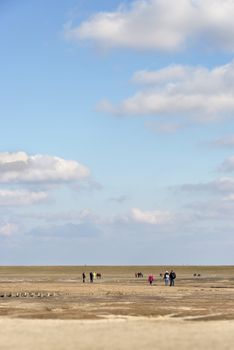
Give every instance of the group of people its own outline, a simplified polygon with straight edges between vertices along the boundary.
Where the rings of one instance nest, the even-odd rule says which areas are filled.
[[[165,286],[174,286],[175,284],[176,274],[172,269],[170,273],[167,271],[163,274],[165,275],[160,274],[161,277],[162,275],[165,283]],[[100,276],[101,279],[101,274],[97,274],[94,272],[90,272],[89,275],[89,279],[90,283],[93,283],[94,279],[99,276]],[[152,285],[154,280],[154,276],[153,275],[149,275],[148,277],[148,281],[150,285]],[[82,274],[82,280],[84,284],[86,280],[86,275],[84,271]]]
[[[172,269],[170,273],[167,270],[164,274],[163,277],[165,284],[165,286],[174,286],[175,284],[176,274]],[[148,277],[148,281],[150,285],[152,285],[154,280],[154,276],[153,275],[149,275]]]
[[[174,286],[175,284],[176,274],[172,269],[170,273],[167,271],[164,273],[164,277],[162,278],[164,278],[165,286],[169,286],[167,285]]]
[[[94,272],[90,272],[89,275],[89,279],[90,283],[93,283],[94,279],[97,278],[101,278],[101,274],[99,273]],[[82,274],[82,280],[84,284],[86,280],[86,275],[84,271]]]
[[[96,273],[95,272],[91,272],[90,271],[89,276],[90,283],[93,283],[94,278],[96,277]],[[86,275],[84,271],[82,274],[82,280],[84,284],[86,280]]]

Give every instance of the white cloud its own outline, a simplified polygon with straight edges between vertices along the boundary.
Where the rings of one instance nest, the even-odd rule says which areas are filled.
[[[189,192],[209,192],[213,194],[225,194],[227,199],[230,194],[232,196],[234,192],[234,177],[230,176],[222,176],[216,179],[205,183],[189,184],[185,184],[181,186],[181,190],[182,189]],[[234,171],[234,156],[231,156],[223,161],[219,167],[218,166],[218,171],[225,172],[229,173]]]
[[[231,118],[233,118],[234,112],[234,62],[211,69],[200,67],[174,65],[155,71],[141,71],[136,73],[133,78],[133,81],[144,85],[144,89],[138,92],[134,95],[126,99],[118,105],[114,107],[110,102],[105,101],[100,104],[99,108],[106,112],[118,115],[149,115],[169,117],[184,119],[199,122],[209,122]]]
[[[64,182],[75,181],[87,178],[90,174],[89,168],[73,160],[67,160],[57,157],[45,155],[39,155],[39,154],[30,156],[24,152],[20,152],[12,153],[7,152],[3,153],[0,153],[0,183],[37,183]]]
[[[28,205],[44,201],[48,198],[48,194],[45,192],[32,192],[25,190],[0,190],[0,206],[15,206]]]
[[[173,217],[173,216],[170,212],[166,211],[155,210],[153,211],[143,211],[140,209],[136,208],[132,208],[131,212],[131,216],[134,221],[141,223],[143,223],[155,225],[164,224],[172,221]]]
[[[234,0],[138,0],[133,2],[128,6],[120,6],[116,11],[110,12],[100,12],[96,14],[76,27],[68,23],[65,27],[65,37],[69,39],[80,40],[91,40],[104,47],[119,47],[135,49],[146,49],[168,51],[178,50],[201,39],[203,44],[209,47],[234,51],[234,23],[233,19],[234,5]]]
[[[52,213],[44,214],[31,214],[28,216],[35,219],[44,220],[47,222],[64,222],[86,224],[86,223],[99,226],[109,226],[121,223],[122,224],[131,224],[142,223],[156,225],[161,225],[170,223],[175,220],[176,214],[169,211],[158,210],[148,211],[144,211],[138,208],[133,208],[126,212],[127,213],[111,216],[101,216],[94,212],[89,209],[84,209],[80,211],[72,211]]]
[[[233,172],[234,170],[234,156],[232,156],[224,160],[224,162],[220,165],[219,170],[225,172]]]
[[[18,231],[18,228],[16,224],[12,223],[2,223],[0,226],[0,236],[10,236]]]
[[[177,81],[182,81],[197,72],[198,72],[203,69],[201,68],[197,68],[195,69],[189,66],[175,65],[171,65],[156,71],[145,71],[147,70],[138,71],[134,74],[132,80],[134,83],[146,85],[152,85],[165,83]]]

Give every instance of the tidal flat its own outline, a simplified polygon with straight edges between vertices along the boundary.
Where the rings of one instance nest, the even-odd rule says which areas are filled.
[[[142,349],[146,347],[153,349],[171,349],[178,345],[182,349],[194,349],[205,347],[209,349],[232,349],[234,338],[234,266],[60,266],[12,267],[1,266],[0,271],[0,317],[1,329],[0,346],[5,349],[32,349],[32,343],[35,350],[54,349],[132,349]],[[161,275],[167,270],[175,270],[177,276],[174,287],[165,286]],[[89,283],[89,275],[90,271],[102,274],[100,279],[94,279],[93,283]],[[153,285],[149,285],[147,280],[148,274],[153,274],[155,278]],[[142,272],[143,278],[135,278],[136,272]],[[82,283],[82,272],[86,273],[86,282]]]

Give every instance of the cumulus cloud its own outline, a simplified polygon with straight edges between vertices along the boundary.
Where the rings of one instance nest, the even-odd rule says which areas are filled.
[[[209,47],[233,51],[234,49],[234,24],[233,20],[234,0],[179,0],[175,1],[169,0],[138,0],[133,2],[128,6],[121,5],[116,11],[110,12],[99,12],[77,26],[68,23],[65,27],[65,37],[69,39],[78,40],[90,40],[95,42],[101,46],[110,48],[114,47],[149,50],[174,51],[196,42],[200,39]]]
[[[45,192],[39,191],[41,192],[35,192],[24,190],[7,190],[3,189],[5,190],[0,190],[0,206],[15,206],[28,205],[41,202],[46,200],[48,198],[48,194]]]
[[[90,175],[89,169],[85,166],[73,160],[67,160],[58,157],[38,154],[36,155],[29,155],[24,152],[18,152],[12,153],[7,152],[3,153],[0,153],[0,183],[39,183],[62,182],[66,182],[80,180],[86,178]]]
[[[74,160],[66,160],[62,158],[54,156],[35,154],[37,155],[28,155],[27,153],[20,151],[22,152],[0,152],[0,185],[3,185],[0,189],[0,206],[16,206],[29,205],[41,202],[47,200],[49,195],[49,189],[53,188],[60,184],[63,184],[73,186],[80,186],[87,181],[86,187],[89,188],[90,176],[90,172],[88,168]],[[37,190],[31,190],[36,187],[37,185]]]
[[[11,223],[7,222],[9,223],[4,223],[0,224],[0,236],[10,236],[18,231],[18,227],[16,224],[12,223]]]
[[[149,224],[156,225],[168,223],[172,221],[173,220],[173,216],[170,212],[166,211],[155,210],[153,211],[142,211],[141,209],[137,208],[132,208],[131,213],[131,218],[136,222]]]
[[[99,108],[106,112],[118,115],[149,115],[169,117],[184,119],[199,122],[209,122],[231,118],[233,118],[234,112],[234,62],[211,69],[203,67],[198,67],[178,65],[172,65],[156,71],[141,71],[134,74],[133,81],[143,85],[144,87],[134,95],[126,99],[116,106],[107,101],[101,102]]]

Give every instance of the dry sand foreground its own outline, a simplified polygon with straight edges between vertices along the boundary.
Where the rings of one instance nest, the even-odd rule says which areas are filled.
[[[25,349],[23,350],[66,349],[170,349],[178,347],[182,349],[234,349],[234,267],[175,267],[178,276],[175,287],[165,287],[159,275],[166,267],[150,267],[26,267],[0,267],[0,349]],[[81,282],[81,274],[82,270],[101,272],[103,276],[101,280],[96,280],[93,284]],[[146,275],[152,272],[156,277],[156,282],[151,288],[147,283],[146,277],[137,280],[133,275],[138,271],[142,271]],[[193,277],[193,273],[200,273],[201,277]]]
[[[24,320],[0,319],[1,336],[0,341],[1,349],[10,350],[8,349],[26,350],[33,349],[48,350],[62,350],[67,349],[71,350],[106,349],[134,349],[138,350],[149,349],[182,349],[188,349],[192,350],[199,349],[233,349],[234,333],[234,321],[186,322],[179,320],[149,320],[145,319],[127,320],[117,320],[113,319],[106,321],[101,320],[97,321],[57,320]]]

